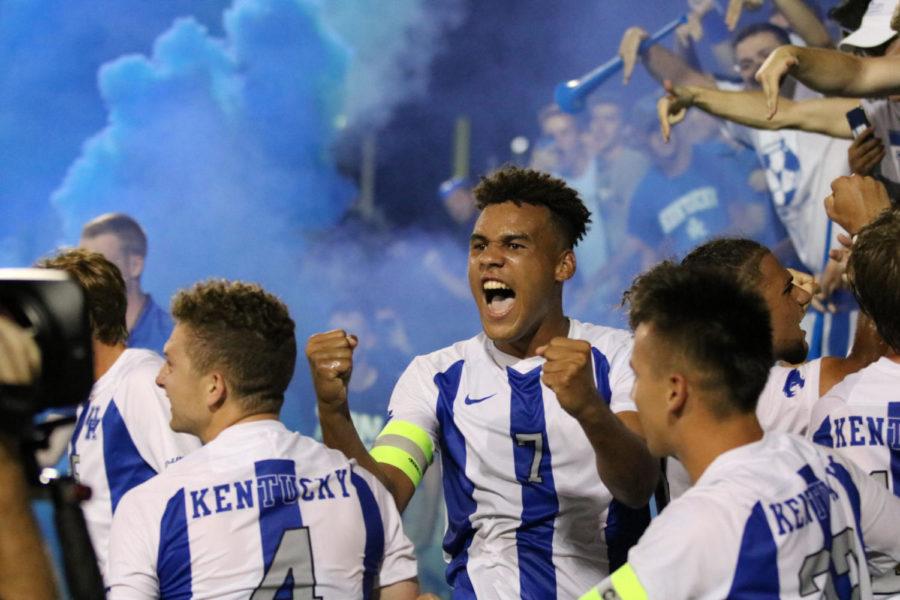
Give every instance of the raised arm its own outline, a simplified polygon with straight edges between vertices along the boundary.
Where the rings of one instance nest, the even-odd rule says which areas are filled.
[[[362,442],[352,422],[348,402],[348,387],[352,370],[352,355],[357,343],[357,339],[340,329],[314,335],[307,342],[306,353],[310,366],[317,399],[318,414],[322,430],[323,442],[329,447],[339,450],[377,477],[393,495],[399,511],[403,511],[414,493],[415,486],[408,476],[398,468],[375,460]]]
[[[790,28],[810,47],[829,48],[833,46],[833,42],[824,24],[804,0],[773,0],[773,4],[785,18]]]
[[[783,99],[779,98],[779,88],[784,76],[790,75],[808,87],[828,95],[838,95],[852,97],[881,96],[900,93],[900,56],[891,56],[864,58],[833,50],[810,48],[787,45],[774,50],[756,74],[756,78],[762,86],[766,96],[770,115],[776,114],[779,104]]]
[[[692,85],[706,87],[715,87],[715,80],[709,75],[696,70],[683,58],[658,44],[652,45],[644,53],[639,52],[640,43],[649,37],[648,33],[640,27],[632,27],[626,30],[620,43],[619,54],[624,63],[623,72],[624,83],[628,83],[635,65],[640,59],[651,76],[661,83],[665,80],[670,80],[680,85]]]
[[[578,421],[594,449],[598,474],[615,498],[632,508],[645,506],[654,490],[659,477],[659,464],[651,455],[641,435],[641,429],[635,412],[613,413],[601,397],[593,380],[590,342],[559,337],[537,351],[547,360],[542,369],[542,380],[556,395],[562,408]]]
[[[737,123],[758,129],[776,130],[781,129],[795,129],[849,139],[852,132],[844,116],[847,111],[858,106],[858,101],[844,98],[826,98],[796,102],[782,98],[782,110],[771,119],[766,116],[766,97],[762,92],[750,91],[727,91],[691,86],[667,85],[668,95],[661,100],[658,107],[664,139],[668,139],[671,126],[680,121],[686,109],[694,106],[707,113]]]

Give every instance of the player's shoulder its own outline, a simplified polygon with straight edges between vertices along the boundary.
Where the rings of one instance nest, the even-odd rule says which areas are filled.
[[[780,396],[789,399],[810,393],[817,395],[822,363],[821,358],[797,365],[776,365],[771,368],[765,387],[764,393],[768,395]]]
[[[472,337],[457,342],[429,353],[414,357],[409,368],[418,372],[435,374],[445,371],[460,361],[471,362],[487,356],[485,349],[487,337],[482,332]]]
[[[151,386],[155,388],[155,380],[164,362],[163,358],[151,350],[143,349],[133,349],[129,348],[124,351],[117,361],[115,368],[115,385],[120,386],[136,385],[141,386]]]
[[[570,318],[571,323],[570,334],[571,338],[584,340],[589,342],[600,351],[606,353],[613,353],[621,351],[629,352],[633,345],[633,337],[630,331],[617,328],[578,321]]]

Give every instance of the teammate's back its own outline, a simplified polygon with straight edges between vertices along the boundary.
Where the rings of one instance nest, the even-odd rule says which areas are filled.
[[[248,598],[257,590],[271,598],[282,586],[310,590],[311,597],[332,598],[368,597],[374,585],[388,585],[417,576],[412,546],[401,530],[399,514],[389,493],[375,478],[340,454],[285,428],[279,421],[266,420],[235,425],[222,432],[218,437],[162,475],[137,488],[122,501],[114,524],[111,546],[110,598],[179,597],[208,598]]]

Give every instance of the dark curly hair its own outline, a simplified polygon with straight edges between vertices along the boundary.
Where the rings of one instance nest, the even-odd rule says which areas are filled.
[[[754,411],[774,361],[769,311],[761,297],[738,282],[734,281],[720,270],[688,267],[669,262],[663,262],[637,278],[626,296],[630,306],[630,325],[634,330],[642,323],[652,325],[655,333],[662,339],[669,355],[684,357],[689,366],[702,375],[701,386],[714,392],[719,399],[709,407],[721,416],[737,413],[750,413]]]
[[[566,246],[571,249],[583,238],[591,221],[589,212],[575,191],[562,180],[536,170],[507,165],[482,178],[473,191],[479,211],[490,205],[512,201],[518,205],[527,204],[546,207],[550,211],[552,219],[564,236]]]
[[[81,285],[86,296],[92,335],[101,343],[112,346],[125,342],[128,336],[126,321],[127,298],[125,282],[118,268],[101,254],[78,248],[62,250],[52,256],[38,261],[37,267],[65,271]]]
[[[284,303],[257,284],[216,279],[198,283],[187,289],[179,291],[172,300],[171,311],[178,324],[186,325],[190,332],[187,353],[194,368],[201,373],[207,373],[213,369],[221,369],[236,394],[241,397],[248,412],[278,412],[282,406],[285,391],[293,375],[296,357],[295,325]]]
[[[900,350],[900,209],[895,208],[886,211],[860,230],[853,246],[848,265],[852,290],[861,308],[873,321],[881,338],[896,352]]]

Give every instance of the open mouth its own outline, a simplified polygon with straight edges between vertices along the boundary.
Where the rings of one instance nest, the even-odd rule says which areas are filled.
[[[483,291],[488,313],[495,318],[500,318],[506,316],[512,309],[515,302],[515,291],[510,287],[504,283],[496,280],[487,280],[483,282]]]

